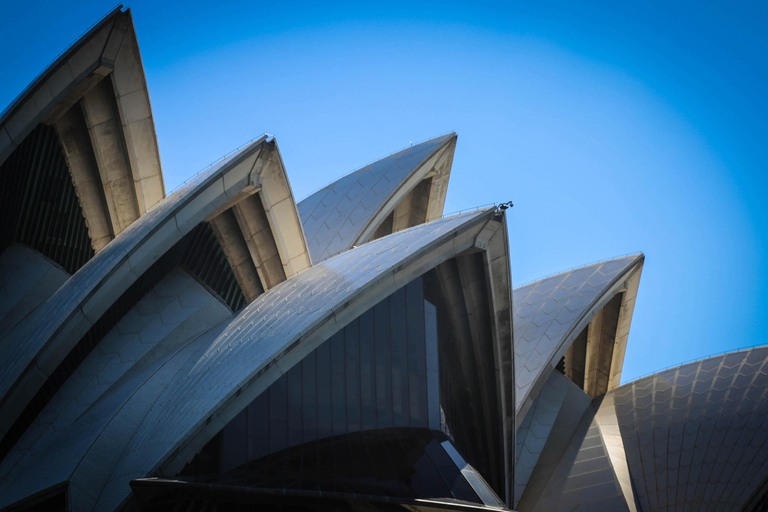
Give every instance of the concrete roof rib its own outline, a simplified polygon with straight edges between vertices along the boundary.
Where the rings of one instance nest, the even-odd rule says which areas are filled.
[[[513,292],[514,318],[513,316],[516,381],[516,405],[518,421],[522,419],[553,368],[579,333],[599,309],[623,287],[623,278],[643,262],[643,255],[633,255],[575,269],[517,288]]]
[[[364,235],[369,235],[394,208],[399,200],[421,181],[431,169],[426,163],[457,138],[454,132],[410,147],[368,165],[343,177],[301,201],[298,207],[313,262],[319,262],[354,246],[369,241]]]

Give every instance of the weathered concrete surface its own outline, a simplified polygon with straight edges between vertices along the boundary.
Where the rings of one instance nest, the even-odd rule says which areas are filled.
[[[250,302],[264,292],[264,289],[239,225],[232,208],[226,210],[211,220],[211,225],[226,255],[231,267],[247,301]]]
[[[0,119],[0,164],[4,161],[34,128],[40,122],[56,126],[65,146],[69,165],[95,250],[100,251],[109,241],[165,196],[160,160],[150,102],[130,10],[114,10],[63,54],[11,104]],[[76,123],[74,110],[82,108],[91,141],[86,145],[79,134],[71,132]],[[93,181],[95,164],[101,180],[103,200],[98,199]]]
[[[110,80],[103,80],[82,99],[82,106],[86,125],[97,164],[112,227],[112,231],[116,236],[141,216],[134,181],[127,157],[121,124],[114,100],[114,95]]]
[[[60,140],[67,162],[89,233],[94,252],[98,252],[115,237],[107,206],[98,166],[95,159],[92,145],[81,109],[76,106],[58,118],[54,125]]]

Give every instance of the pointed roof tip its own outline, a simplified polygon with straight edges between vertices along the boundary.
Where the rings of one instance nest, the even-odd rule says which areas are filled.
[[[426,163],[436,156],[446,155],[451,163],[457,135],[454,131],[408,146],[359,168],[329,184],[301,200],[297,205],[313,261],[318,262],[356,245],[358,240],[372,234],[368,232],[383,220],[383,212],[391,210],[404,193],[408,193],[416,184],[418,178],[427,172]]]

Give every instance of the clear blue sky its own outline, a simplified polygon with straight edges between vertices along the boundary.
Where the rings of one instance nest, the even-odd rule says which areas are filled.
[[[135,2],[132,8],[150,90],[167,187],[171,189],[210,162],[265,131],[277,136],[297,200],[329,181],[408,144],[455,129],[459,136],[445,212],[513,199],[509,220],[513,278],[515,286],[568,268],[630,252],[644,251],[647,257],[626,356],[624,381],[685,360],[766,342],[768,302],[768,93],[768,3],[678,2],[535,2],[381,2],[376,5],[315,2]],[[108,2],[3,2],[0,29],[0,105],[6,106],[47,63],[114,5]]]

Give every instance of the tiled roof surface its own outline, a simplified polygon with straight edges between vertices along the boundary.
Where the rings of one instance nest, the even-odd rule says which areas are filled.
[[[367,224],[380,209],[385,206],[386,201],[405,181],[416,170],[445,143],[456,135],[448,134],[408,148],[366,166],[341,178],[298,203],[298,209],[313,262],[317,263],[350,248]]]
[[[178,190],[164,199],[127,228],[61,286],[51,298],[14,329],[8,332],[0,342],[0,398],[5,395],[24,370],[67,319],[81,307],[83,302],[96,287],[121,264],[136,247],[145,240],[184,203],[219,177],[228,167],[230,163],[262,142],[262,138],[234,153],[207,170],[197,175]]]
[[[609,289],[614,279],[628,269],[639,260],[640,256],[629,256],[576,269],[541,280],[518,288],[513,291],[515,360],[516,378],[516,407],[518,411],[530,393],[536,381],[541,378],[547,378],[554,364],[552,360],[565,341],[566,336],[599,297]]]
[[[226,306],[193,278],[180,269],[175,269],[133,307],[101,341],[78,367],[72,376],[67,380],[0,464],[0,481],[8,482],[37,459],[36,454],[40,454],[106,393],[143,358],[161,342],[166,348],[171,345],[194,338],[210,327],[228,318],[231,314]]]
[[[630,472],[641,510],[649,512],[667,510],[739,511],[754,492],[768,477],[768,346],[727,354],[680,366],[624,385],[613,391],[615,406]]]
[[[291,347],[294,341],[379,279],[432,247],[451,240],[455,234],[490,219],[492,210],[483,210],[424,224],[380,239],[321,263],[259,296],[234,319],[189,342],[176,344],[170,349],[163,342],[136,363],[77,419],[60,437],[36,457],[37,463],[27,468],[0,496],[0,506],[7,505],[59,482],[70,480],[70,499],[80,507],[99,510],[114,510],[130,493],[129,480],[146,476],[188,438],[195,429],[216,413],[223,402],[237,393],[240,388]]]
[[[39,253],[26,246],[12,243],[0,256],[0,338],[37,306],[49,298],[69,276],[66,271],[56,265]]]

